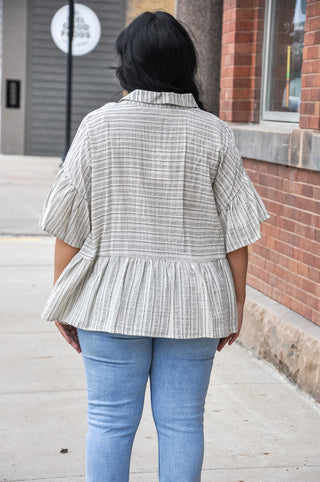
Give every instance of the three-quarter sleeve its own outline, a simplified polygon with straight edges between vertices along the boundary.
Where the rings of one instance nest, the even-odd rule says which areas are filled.
[[[219,165],[213,185],[213,189],[218,212],[225,239],[225,248],[227,253],[248,245],[256,241],[261,237],[260,224],[270,217],[261,199],[244,168],[241,156],[235,142],[233,133],[229,126],[225,125],[226,131],[223,148]]]
[[[46,198],[41,214],[39,224],[42,229],[48,233],[60,239],[70,245],[80,249],[91,230],[91,155],[90,146],[85,118],[81,123],[75,136],[64,162],[57,175]]]

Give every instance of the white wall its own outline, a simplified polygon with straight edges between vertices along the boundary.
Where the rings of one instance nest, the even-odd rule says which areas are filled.
[[[24,154],[26,93],[27,47],[27,0],[2,0],[2,47],[1,90],[2,94],[1,117],[1,152],[8,154]],[[20,102],[20,109],[9,109],[5,107],[5,95],[6,79],[17,79],[21,81]]]

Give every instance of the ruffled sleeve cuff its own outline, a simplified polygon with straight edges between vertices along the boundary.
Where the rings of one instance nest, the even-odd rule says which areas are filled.
[[[225,243],[226,253],[230,252],[250,244],[261,238],[260,224],[270,218],[270,216],[265,207],[262,200],[258,194],[250,179],[245,171],[243,171],[243,177],[240,188],[237,193],[230,202],[226,210],[219,213],[219,215],[225,237]]]
[[[39,222],[40,227],[49,234],[76,248],[81,248],[84,242],[91,230],[90,211],[88,202],[77,190],[70,182],[64,171],[62,169],[58,174],[53,184],[45,201]]]

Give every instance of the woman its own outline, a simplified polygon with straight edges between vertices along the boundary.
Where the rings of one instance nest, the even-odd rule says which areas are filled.
[[[247,245],[260,238],[260,225],[269,215],[245,171],[230,128],[216,117],[203,109],[194,78],[197,66],[194,46],[184,27],[168,13],[159,11],[155,13],[146,12],[133,21],[118,37],[116,44],[121,63],[117,70],[118,80],[127,93],[119,102],[109,103],[86,116],[80,126],[65,161],[48,195],[40,221],[42,228],[57,238],[55,252],[55,285],[43,313],[44,318],[55,322],[62,335],[83,357],[87,380],[88,400],[88,425],[86,459],[87,482],[128,481],[132,445],[142,412],[146,385],[149,375],[153,415],[157,430],[159,447],[159,479],[163,482],[195,482],[200,480],[203,457],[203,413],[213,360],[216,351],[235,341],[241,328],[247,265]]]

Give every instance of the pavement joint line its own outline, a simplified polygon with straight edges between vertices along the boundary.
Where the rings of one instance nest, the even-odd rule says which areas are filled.
[[[3,268],[12,268],[29,267],[53,267],[53,263],[47,264],[22,264],[22,263],[18,265],[8,264],[0,264],[0,267]]]
[[[3,479],[3,482],[21,482],[38,481],[43,480],[62,479],[60,480],[77,477],[78,478],[85,478],[85,475],[68,475],[66,476],[55,476],[35,478],[21,479]]]
[[[207,471],[226,470],[255,470],[264,469],[262,470],[268,469],[289,468],[316,468],[320,467],[320,465],[316,464],[309,465],[305,464],[302,465],[300,464],[296,465],[274,465],[247,467],[234,467],[230,466],[226,467],[222,467],[208,468],[210,469],[203,468],[202,471]]]
[[[0,393],[0,398],[3,396],[9,396],[20,395],[18,396],[25,395],[33,395],[44,394],[49,393],[47,394],[57,393],[61,394],[65,393],[86,392],[86,387],[82,388],[56,390],[45,390],[31,391],[11,392],[6,392]]]
[[[52,237],[47,235],[37,234],[29,234],[31,235],[25,234],[5,233],[0,233],[0,241],[22,241],[26,240],[31,241],[37,240],[38,241],[45,239],[52,239]]]
[[[58,328],[53,331],[45,331],[39,332],[41,331],[29,332],[8,332],[6,333],[0,332],[0,336],[3,335],[35,335],[46,334],[50,335],[55,334],[59,334]],[[42,320],[39,320],[39,324],[42,324],[41,321]],[[46,322],[49,323],[55,323],[53,322]],[[43,320],[43,323],[45,323],[45,320]],[[61,340],[63,340],[62,337]]]
[[[51,332],[46,331],[24,332],[0,332],[0,336],[5,335],[5,336],[10,335],[34,335],[51,334],[55,334],[57,333],[57,329],[56,331],[49,331]],[[41,321],[40,322],[41,324]]]

